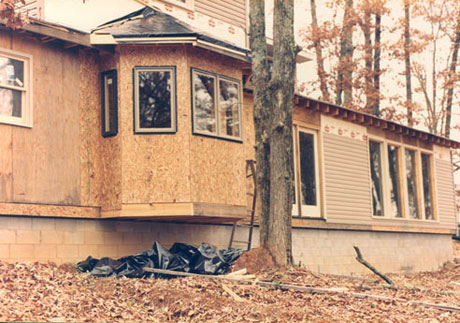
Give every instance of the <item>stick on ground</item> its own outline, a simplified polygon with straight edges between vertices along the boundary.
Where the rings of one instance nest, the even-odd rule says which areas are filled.
[[[362,264],[378,276],[382,279],[392,287],[395,287],[395,285],[391,279],[379,271],[373,266],[369,263],[363,258],[360,250],[359,247],[355,246],[352,247],[355,249],[357,255],[356,260]]]

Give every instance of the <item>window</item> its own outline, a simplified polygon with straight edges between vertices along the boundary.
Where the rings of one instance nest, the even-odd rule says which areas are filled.
[[[13,51],[0,49],[0,122],[14,125],[32,127],[32,93],[30,81],[31,77],[31,63],[32,59],[30,56]]]
[[[186,9],[193,10],[194,6],[194,0],[164,0],[168,3],[182,7]]]
[[[372,200],[373,216],[383,216],[384,214],[383,198],[382,173],[382,167],[381,148],[382,144],[378,142],[370,141],[369,145],[370,167],[372,184],[371,188],[372,192]]]
[[[319,182],[318,159],[317,132],[300,127],[294,131],[294,144],[295,196],[293,210],[293,215],[296,216],[317,217],[321,217],[320,202]],[[300,200],[300,207],[296,202]]]
[[[419,148],[411,146],[391,143],[370,139],[369,144],[370,169],[372,204],[373,216],[393,218],[422,219],[431,220],[435,220],[435,213],[433,205],[434,197],[433,187],[432,160],[432,153],[423,151]]]
[[[390,212],[389,216],[398,218],[402,217],[401,200],[401,172],[400,165],[401,167],[400,157],[400,147],[393,145],[387,145],[388,155],[388,169],[389,179],[390,203]]]
[[[218,137],[235,140],[241,140],[241,100],[240,85],[239,81],[211,73],[192,69],[192,90],[193,112],[193,123],[194,133]]]
[[[116,70],[112,70],[101,73],[102,97],[102,136],[105,137],[115,136],[118,132],[117,99],[117,74]]]
[[[407,193],[408,201],[409,213],[408,213],[411,218],[419,218],[419,211],[420,213],[418,202],[418,198],[419,194],[417,186],[417,178],[416,171],[417,167],[416,160],[416,152],[412,150],[406,149],[405,154],[406,173]]]
[[[134,67],[134,133],[172,133],[176,132],[176,73],[174,65],[164,67]]]
[[[433,201],[432,178],[432,156],[421,152],[422,173],[423,187],[423,194],[425,215],[425,219],[430,220],[434,219],[433,205]]]

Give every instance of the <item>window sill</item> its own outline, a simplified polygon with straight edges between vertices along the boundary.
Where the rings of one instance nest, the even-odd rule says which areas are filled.
[[[27,128],[32,128],[32,125],[28,123],[21,120],[15,121],[17,120],[10,120],[10,118],[8,117],[0,116],[0,124],[22,127]]]
[[[372,216],[372,219],[379,220],[383,222],[388,221],[401,221],[405,222],[422,223],[439,223],[439,221],[438,219],[432,220],[421,219],[407,218],[398,218],[394,217],[390,218],[391,217],[377,216]]]
[[[241,139],[229,137],[220,136],[211,134],[209,133],[193,132],[193,135],[205,137],[217,139],[227,141],[239,143],[243,143],[243,140]]]

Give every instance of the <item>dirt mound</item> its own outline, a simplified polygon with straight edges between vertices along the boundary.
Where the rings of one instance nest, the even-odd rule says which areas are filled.
[[[259,247],[246,252],[239,257],[233,266],[233,271],[235,271],[246,268],[248,273],[253,274],[260,273],[272,269],[276,266],[274,261],[267,249]]]

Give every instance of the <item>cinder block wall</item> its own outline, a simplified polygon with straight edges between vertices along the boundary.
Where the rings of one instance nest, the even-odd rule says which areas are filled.
[[[219,225],[164,223],[144,221],[100,220],[0,216],[0,259],[10,262],[23,261],[53,261],[59,264],[68,262],[73,263],[84,259],[89,255],[96,257],[109,257],[116,258],[136,253],[151,247],[154,241],[158,241],[165,247],[170,247],[175,241],[198,245],[202,242],[207,242],[222,248],[227,248],[232,226]],[[353,231],[302,229],[294,228],[293,235],[294,262],[316,272],[353,275],[367,274],[369,271],[355,260],[353,245],[359,246],[366,260],[383,272],[405,272],[434,270],[453,257],[452,236],[432,234]],[[247,240],[247,229],[240,228],[236,233],[235,240]],[[258,231],[256,228],[253,239],[253,248],[258,246]]]

